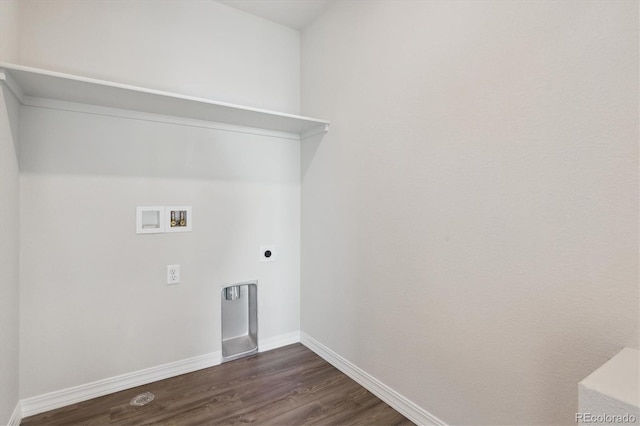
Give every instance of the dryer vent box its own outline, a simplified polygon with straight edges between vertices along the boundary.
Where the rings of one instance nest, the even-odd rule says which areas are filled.
[[[163,206],[139,206],[136,210],[136,233],[140,234],[161,233],[165,232],[164,228],[165,216],[165,211]]]

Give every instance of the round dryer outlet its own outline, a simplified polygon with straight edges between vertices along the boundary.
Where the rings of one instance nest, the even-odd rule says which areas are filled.
[[[260,249],[259,256],[259,260],[262,262],[274,262],[276,259],[278,254],[277,249],[277,247],[273,245],[268,245],[270,246],[261,246]]]

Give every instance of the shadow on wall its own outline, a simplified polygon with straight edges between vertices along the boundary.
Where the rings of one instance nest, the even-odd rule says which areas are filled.
[[[323,139],[327,139],[327,135],[323,134],[319,134],[308,138],[302,141],[301,150],[301,163],[300,165],[301,179],[304,179],[311,165],[316,154]]]
[[[6,111],[9,119],[8,122],[12,136],[15,152],[18,153],[18,144],[19,114],[19,110],[18,101],[10,90],[8,90],[5,86],[1,86],[0,90],[2,90],[4,99],[7,104],[11,103],[14,106],[10,107],[6,107]]]
[[[300,141],[291,139],[191,126],[30,107],[22,109],[21,120],[20,164],[22,173],[136,176],[155,178],[187,178],[272,183],[294,183],[299,181]]]

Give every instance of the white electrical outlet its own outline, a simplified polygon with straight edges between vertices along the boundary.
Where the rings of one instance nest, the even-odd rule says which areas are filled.
[[[179,284],[180,282],[180,265],[168,265],[167,268],[167,284],[171,285],[174,284]]]

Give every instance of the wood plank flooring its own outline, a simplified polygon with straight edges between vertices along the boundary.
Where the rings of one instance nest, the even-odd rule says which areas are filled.
[[[42,425],[164,425],[168,426],[253,424],[266,425],[413,425],[410,421],[301,344],[294,344],[206,369],[108,395],[23,419],[21,426]],[[143,406],[130,406],[130,400],[142,392],[151,392],[156,396],[153,401]]]

